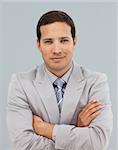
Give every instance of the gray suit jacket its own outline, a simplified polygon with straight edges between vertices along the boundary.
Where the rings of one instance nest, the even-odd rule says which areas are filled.
[[[83,68],[76,64],[74,64],[74,68],[71,76],[68,82],[65,92],[64,96],[61,117],[59,113],[55,93],[52,85],[44,69],[44,64],[28,72],[15,74],[13,75],[10,83],[8,95],[7,118],[7,122],[9,134],[13,144],[14,149],[19,150],[106,150],[109,140],[112,128],[112,118],[111,105],[109,95],[109,90],[106,75],[88,70]],[[84,128],[76,127],[77,115],[81,110],[88,102],[88,101],[96,99],[102,102],[105,106],[102,110],[101,114],[92,121],[89,126]],[[35,134],[32,127],[32,115],[34,114],[40,116],[44,121],[56,124],[55,127],[55,143],[51,140],[41,136]]]

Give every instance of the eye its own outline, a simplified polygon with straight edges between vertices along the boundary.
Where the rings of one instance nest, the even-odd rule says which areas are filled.
[[[59,41],[62,43],[68,43],[70,41],[67,39],[63,39]]]
[[[50,40],[47,40],[43,42],[46,44],[52,44],[54,42]]]

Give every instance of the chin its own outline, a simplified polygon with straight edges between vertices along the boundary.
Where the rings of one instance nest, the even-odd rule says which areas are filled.
[[[62,66],[51,66],[53,67],[49,67],[53,70],[58,70],[56,71],[63,70],[64,67]]]
[[[51,71],[52,70],[59,71],[65,70],[66,66],[64,65],[54,65],[50,66]]]

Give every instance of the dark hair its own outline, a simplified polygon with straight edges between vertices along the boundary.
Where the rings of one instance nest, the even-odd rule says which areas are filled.
[[[41,35],[40,28],[40,27],[44,25],[50,24],[56,22],[64,22],[68,24],[71,28],[71,32],[73,40],[74,40],[76,32],[74,23],[72,19],[69,15],[64,12],[60,11],[50,11],[42,15],[38,22],[37,27],[36,31],[37,29],[37,37],[40,42]]]

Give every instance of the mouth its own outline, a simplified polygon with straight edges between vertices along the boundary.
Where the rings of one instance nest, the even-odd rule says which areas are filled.
[[[50,58],[53,60],[57,60],[65,58],[63,57],[65,56],[61,57],[56,57]]]
[[[56,63],[60,62],[61,61],[66,57],[64,56],[62,57],[53,57],[50,59]]]

